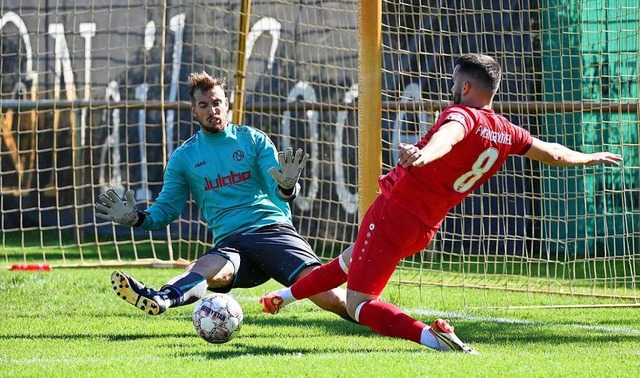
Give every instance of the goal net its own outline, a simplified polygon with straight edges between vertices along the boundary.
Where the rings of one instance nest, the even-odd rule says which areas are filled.
[[[333,257],[354,241],[358,222],[358,172],[367,159],[358,162],[358,137],[368,130],[381,130],[383,173],[392,167],[399,142],[413,142],[426,132],[450,98],[450,76],[455,58],[465,52],[482,52],[496,57],[504,69],[503,81],[494,108],[541,138],[587,152],[606,149],[624,155],[623,166],[556,169],[512,157],[498,175],[452,211],[435,240],[424,252],[404,262],[393,280],[403,286],[461,286],[466,305],[564,304],[559,293],[585,297],[585,303],[634,304],[639,298],[636,284],[640,236],[638,108],[639,27],[640,11],[633,0],[423,1],[382,1],[382,116],[379,125],[358,125],[359,43],[359,1],[130,1],[24,0],[0,9],[0,117],[1,251],[5,264],[43,262],[59,266],[184,263],[194,260],[212,247],[212,238],[193,203],[187,206],[179,219],[164,230],[150,233],[95,220],[92,204],[105,189],[134,190],[142,208],[152,203],[162,187],[163,168],[171,151],[199,129],[190,114],[186,78],[190,72],[205,71],[227,79],[233,112],[242,109],[242,122],[265,131],[281,149],[290,146],[303,147],[312,157],[302,176],[303,195],[293,204],[294,224],[324,260]],[[504,294],[496,298],[476,293],[487,288]],[[511,302],[516,293],[539,296]]]
[[[416,272],[408,272],[398,280],[469,287],[465,300],[482,304],[488,299],[474,289],[501,288],[508,292],[569,294],[575,296],[607,297],[606,303],[637,303],[638,251],[640,238],[638,149],[638,57],[640,12],[635,2],[622,0],[473,1],[383,2],[383,99],[393,104],[383,118],[383,140],[388,149],[384,168],[393,164],[398,142],[416,142],[437,116],[439,110],[427,105],[449,100],[453,62],[463,52],[482,52],[496,57],[503,69],[503,80],[493,107],[513,122],[527,128],[534,136],[584,152],[607,150],[624,155],[623,167],[556,168],[537,164],[522,158],[511,158],[499,174],[450,212],[435,240],[421,256],[406,263],[421,268]],[[526,304],[563,304],[562,298],[544,296],[539,298],[527,297]],[[513,294],[504,294],[502,303],[515,306],[523,303]],[[406,108],[418,102],[418,108]]]
[[[3,6],[0,16],[2,125],[1,163],[2,207],[2,253],[6,263],[35,261],[66,265],[98,263],[103,264],[191,261],[211,249],[212,235],[200,220],[198,210],[190,203],[180,218],[165,230],[148,233],[95,220],[93,205],[98,195],[111,187],[121,194],[127,189],[134,190],[141,209],[150,204],[161,189],[164,165],[172,151],[200,128],[191,117],[186,79],[190,73],[203,71],[227,79],[232,111],[237,108],[238,86],[243,86],[243,122],[267,132],[279,148],[301,147],[312,155],[302,180],[303,193],[293,205],[296,225],[323,258],[333,256],[354,239],[358,216],[357,198],[356,119],[358,44],[357,39],[358,3],[353,1],[322,2],[250,1],[250,9],[243,9],[243,1],[84,1],[64,0],[45,2],[27,0]],[[249,14],[247,25],[243,24],[242,14]],[[239,46],[244,46],[242,62]]]

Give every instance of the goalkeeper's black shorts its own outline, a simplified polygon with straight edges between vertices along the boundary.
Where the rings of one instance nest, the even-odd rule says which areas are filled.
[[[321,265],[320,261],[306,240],[302,238],[293,226],[286,224],[275,224],[260,228],[250,233],[241,233],[227,237],[211,250],[207,254],[217,254],[229,260],[234,265],[234,279],[232,284],[226,287],[211,289],[216,292],[227,293],[233,288],[248,288],[258,286],[272,278],[281,284],[288,287],[292,285],[299,272],[308,266]]]

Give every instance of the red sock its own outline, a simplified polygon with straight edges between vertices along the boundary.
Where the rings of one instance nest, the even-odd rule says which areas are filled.
[[[420,343],[420,339],[423,328],[427,325],[409,316],[399,308],[392,304],[376,300],[371,300],[362,305],[359,314],[359,323],[368,327],[380,334],[393,337],[400,338]]]
[[[328,263],[316,268],[310,273],[296,282],[290,287],[292,295],[298,300],[304,299],[340,286],[347,281],[347,275],[342,269],[339,262],[340,256],[339,256]]]

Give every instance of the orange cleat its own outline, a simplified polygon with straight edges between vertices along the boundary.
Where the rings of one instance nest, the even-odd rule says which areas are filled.
[[[430,331],[436,338],[441,348],[440,351],[456,351],[469,354],[479,354],[475,350],[461,341],[454,332],[454,328],[449,324],[448,320],[436,319],[431,326]]]
[[[278,292],[273,292],[263,296],[259,301],[263,306],[263,312],[268,313],[274,314],[278,313],[281,308],[284,307],[284,301],[280,296],[276,294]]]

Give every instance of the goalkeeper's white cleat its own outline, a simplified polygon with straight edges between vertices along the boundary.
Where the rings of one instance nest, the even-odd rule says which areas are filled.
[[[157,315],[165,312],[168,307],[168,300],[164,299],[160,293],[154,290],[147,288],[143,283],[139,282],[132,277],[120,271],[114,271],[111,275],[111,283],[113,289],[119,297],[141,310],[150,315]]]
[[[436,337],[442,351],[455,351],[470,354],[478,354],[478,352],[460,340],[454,332],[454,329],[447,320],[440,319],[436,319],[431,326],[429,331]]]

